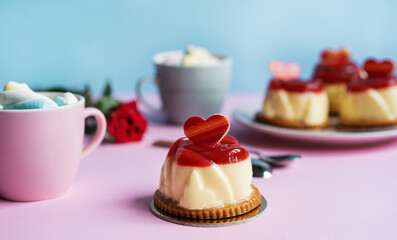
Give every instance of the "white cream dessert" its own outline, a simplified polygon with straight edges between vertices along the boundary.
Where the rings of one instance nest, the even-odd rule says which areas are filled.
[[[388,88],[380,89],[369,89],[365,91],[355,92],[349,91],[346,95],[343,102],[341,110],[341,121],[345,124],[357,124],[361,125],[366,124],[372,125],[373,124],[381,124],[381,125],[395,122],[397,118],[397,86],[393,86]]]
[[[352,62],[349,50],[345,48],[338,49],[340,50],[325,49],[321,54],[321,58],[320,62],[316,67],[314,72],[313,79],[320,79],[323,83],[323,85],[328,96],[329,102],[329,109],[331,113],[338,114],[340,110],[340,106],[343,96],[346,91],[346,87],[348,83],[359,75],[359,70],[356,64]]]
[[[394,64],[389,60],[379,63],[371,59],[364,64],[364,68],[369,76],[365,79],[357,79],[350,83],[347,91],[342,102],[340,116],[340,123],[343,125],[353,127],[373,127],[393,125],[397,125],[397,79],[393,76],[392,72],[394,68]]]
[[[329,107],[331,113],[335,113],[335,114],[340,112],[340,105],[341,103],[347,87],[346,83],[324,83],[324,81],[323,80],[323,85],[328,97]]]
[[[186,138],[178,140],[171,149],[164,164],[162,169],[159,189],[161,193],[175,201],[179,201],[179,206],[188,209],[219,208],[228,203],[235,203],[242,199],[248,199],[252,192],[251,184],[252,176],[252,171],[251,160],[248,153],[240,147],[233,147],[239,144],[234,138],[227,136],[222,141],[217,149],[205,150],[204,155],[208,155],[208,159],[199,153],[191,151],[197,147]],[[230,148],[223,152],[217,152],[222,148]],[[231,164],[228,158],[234,158]],[[179,152],[173,152],[174,150]]]
[[[269,87],[267,91],[262,110],[257,116],[258,120],[284,127],[301,128],[320,128],[328,126],[328,110],[329,106],[327,96],[320,82],[305,82],[298,80],[290,80],[288,81],[273,79],[270,83]]]
[[[255,187],[251,185],[252,175],[252,169],[251,160],[247,151],[241,147],[236,139],[230,136],[218,136],[217,138],[222,138],[220,141],[209,145],[202,144],[193,138],[182,138],[176,141],[170,149],[162,168],[161,173],[159,188],[155,193],[154,202],[157,208],[171,215],[188,218],[199,219],[217,219],[231,217],[243,214],[248,212],[260,205],[261,198],[259,192]],[[204,138],[212,138],[212,132],[217,132],[223,127],[215,124],[211,131],[204,132]],[[198,131],[202,131],[201,126]]]

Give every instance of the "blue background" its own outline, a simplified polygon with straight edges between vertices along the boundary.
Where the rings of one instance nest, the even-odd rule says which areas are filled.
[[[154,70],[151,59],[154,54],[166,50],[183,49],[189,43],[205,47],[213,52],[229,55],[234,58],[234,65],[231,92],[263,92],[270,77],[267,64],[273,59],[296,62],[301,66],[304,79],[309,77],[322,49],[326,47],[336,48],[347,45],[353,52],[353,58],[361,64],[366,57],[389,58],[397,60],[397,2],[392,0],[376,1],[331,1],[303,0],[299,1],[285,0],[270,1],[194,0],[190,1],[176,0],[146,0],[138,1],[116,0],[111,1],[97,0],[75,0],[63,1],[45,0],[29,1],[0,0],[0,82],[3,86],[8,81],[27,82],[32,88],[56,86],[54,85],[81,88],[88,83],[96,93],[101,91],[107,78],[112,78],[113,90],[119,93],[134,92],[136,82],[141,76],[153,74]]]

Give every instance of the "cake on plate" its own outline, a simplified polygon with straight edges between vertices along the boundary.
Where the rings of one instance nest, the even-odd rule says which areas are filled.
[[[247,213],[261,205],[261,196],[257,188],[251,184],[252,176],[251,160],[248,152],[240,145],[236,139],[230,136],[225,136],[229,128],[229,123],[226,117],[218,114],[210,116],[206,121],[200,117],[189,118],[184,125],[184,130],[187,137],[178,139],[171,147],[161,170],[159,189],[155,192],[154,201],[156,208],[169,215],[192,219],[219,219],[233,217]]]
[[[273,61],[269,67],[274,77],[270,82],[265,98],[262,110],[255,116],[258,121],[284,127],[306,129],[310,129],[323,128],[329,125],[328,111],[329,107],[328,103],[328,99],[321,82],[316,80],[308,81],[303,81],[299,79],[300,73],[299,67],[293,63],[285,64],[279,61]]]
[[[385,60],[380,62],[374,59],[370,59],[365,62],[363,68],[367,74],[367,78],[357,78],[350,83],[341,105],[340,120],[340,125],[351,127],[377,127],[397,125],[397,80],[393,73],[394,67],[394,63],[390,60]]]
[[[357,78],[359,75],[359,69],[355,63],[351,60],[350,53],[347,49],[343,48],[337,50],[326,49],[322,52],[321,57],[320,63],[316,67],[313,76],[314,79],[319,79],[322,81],[329,100],[329,107],[330,113],[334,114],[338,114],[340,110],[340,103],[344,93],[345,93],[347,84],[353,79]]]

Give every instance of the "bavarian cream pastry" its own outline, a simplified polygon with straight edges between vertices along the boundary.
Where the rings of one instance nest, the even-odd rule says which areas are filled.
[[[339,113],[340,109],[340,105],[345,92],[348,83],[359,76],[359,70],[356,64],[352,62],[349,50],[345,48],[342,48],[338,50],[326,49],[321,54],[321,58],[320,62],[316,67],[313,75],[313,79],[320,79],[323,83],[323,85],[328,96],[329,102],[329,106],[330,112],[335,114]]]
[[[25,83],[21,84],[11,81],[5,85],[4,89],[2,93],[0,93],[0,109],[41,109],[58,107],[59,106],[73,104],[79,100],[73,94],[69,93],[65,93],[58,96],[54,99],[52,99],[47,96],[43,94],[32,91]]]
[[[260,195],[258,190],[251,185],[252,175],[251,160],[247,151],[241,147],[236,139],[230,136],[224,136],[229,128],[229,121],[222,115],[214,115],[206,120],[199,117],[193,117],[187,120],[184,127],[187,138],[182,138],[176,141],[170,149],[161,171],[160,183],[154,199],[156,207],[169,214],[181,217],[201,219],[215,219],[236,216],[250,211],[260,205]]]
[[[252,174],[252,170],[251,161],[248,152],[239,145],[236,139],[227,135],[215,148],[205,147],[201,147],[196,145],[186,138],[182,138],[175,142],[168,155],[163,167],[160,182],[160,191],[165,195],[174,200],[179,202],[179,206],[188,209],[216,208],[224,206],[225,203],[232,203],[249,197],[252,192],[251,184]]]
[[[367,74],[367,78],[360,78],[356,79],[349,84],[347,92],[344,97],[341,107],[340,122],[343,125],[351,127],[374,127],[396,125],[397,123],[397,80],[393,73],[394,65],[392,61],[386,60],[381,62],[371,59],[366,61],[363,67]]]
[[[312,81],[306,82],[299,80],[300,71],[298,65],[291,63],[282,65],[279,61],[271,63],[270,69],[274,76],[269,85],[265,98],[262,111],[257,114],[257,120],[279,126],[295,128],[322,128],[328,125],[328,99],[320,81]]]

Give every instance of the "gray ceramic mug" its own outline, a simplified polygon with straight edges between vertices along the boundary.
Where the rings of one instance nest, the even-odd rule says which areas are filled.
[[[153,57],[153,61],[156,67],[156,76],[143,77],[139,81],[136,88],[137,95],[143,105],[149,109],[160,114],[165,115],[170,122],[178,124],[183,124],[190,116],[199,116],[206,118],[215,113],[219,113],[229,89],[232,66],[232,59],[228,57],[216,56],[221,60],[217,65],[203,66],[181,66],[167,65],[163,64],[166,55],[172,52],[165,52],[157,54]],[[142,86],[148,82],[154,82],[158,87],[161,96],[162,106],[160,109],[155,107],[146,100],[142,92]],[[182,54],[182,51],[176,51],[178,52]]]

